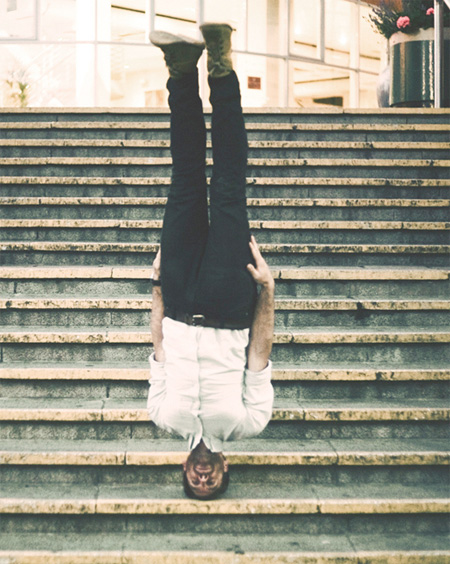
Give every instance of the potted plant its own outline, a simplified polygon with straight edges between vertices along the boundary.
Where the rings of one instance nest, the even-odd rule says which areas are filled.
[[[395,107],[428,107],[433,105],[434,99],[434,0],[404,0],[400,3],[393,0],[381,0],[380,6],[373,8],[372,13],[369,17],[375,29],[385,37],[389,43],[390,89],[389,96],[389,105]],[[448,108],[450,100],[450,14],[448,7],[444,5],[444,58],[445,64],[444,71],[443,106]]]

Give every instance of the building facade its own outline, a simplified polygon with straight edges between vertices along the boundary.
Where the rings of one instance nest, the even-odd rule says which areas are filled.
[[[207,21],[229,21],[236,30],[233,37],[234,61],[241,83],[244,107],[323,107],[376,108],[376,85],[378,76],[385,64],[386,41],[373,30],[369,21],[370,3],[360,0],[219,0],[0,0],[0,107],[165,107],[167,103],[165,85],[167,74],[160,51],[149,43],[149,31],[157,29],[193,36],[199,36],[198,24]],[[206,106],[208,93],[205,66],[201,64],[201,92]]]

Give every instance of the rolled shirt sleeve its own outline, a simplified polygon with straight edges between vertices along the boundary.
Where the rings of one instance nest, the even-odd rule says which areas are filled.
[[[243,416],[228,438],[228,440],[235,440],[258,435],[267,425],[271,418],[273,409],[274,391],[271,383],[272,363],[269,359],[267,367],[259,372],[253,372],[247,369],[245,370],[243,391],[242,396],[243,412]]]
[[[161,363],[155,360],[155,353],[152,353],[149,358],[150,366],[151,379],[149,380],[150,386],[147,403],[147,408],[151,418],[158,426],[163,426],[161,423],[163,418],[161,413],[166,396],[166,381],[164,363]]]

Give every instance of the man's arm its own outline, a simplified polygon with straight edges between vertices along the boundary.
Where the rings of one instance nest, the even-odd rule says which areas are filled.
[[[248,351],[248,369],[253,372],[259,372],[267,367],[272,348],[274,325],[274,292],[275,284],[270,269],[260,253],[258,246],[254,237],[252,235],[250,246],[255,262],[256,267],[250,264],[247,267],[257,284],[260,284],[260,293],[258,297],[253,321],[250,334],[250,341]]]
[[[165,356],[162,344],[163,339],[162,322],[164,315],[164,307],[162,295],[161,286],[153,286],[152,295],[151,331],[155,354],[155,360],[162,363],[165,362]],[[159,249],[157,254],[153,263],[153,280],[159,280],[160,278],[161,250]]]

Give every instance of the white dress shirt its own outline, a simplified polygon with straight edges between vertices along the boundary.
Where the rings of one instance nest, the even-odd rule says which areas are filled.
[[[165,363],[156,362],[153,353],[150,357],[151,372],[150,389],[147,404],[151,419],[161,428],[179,434],[188,440],[189,451],[196,447],[202,439],[211,452],[222,452],[224,441],[240,439],[257,435],[264,429],[271,417],[273,402],[273,388],[271,384],[271,361],[262,372],[252,372],[246,368],[246,349],[249,339],[249,329],[236,330],[191,326],[165,317],[162,322]]]

